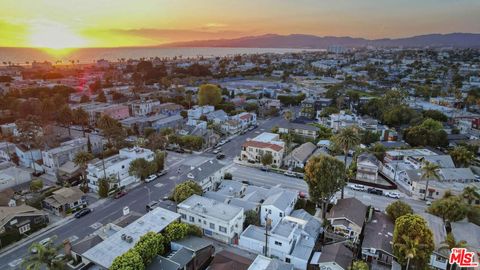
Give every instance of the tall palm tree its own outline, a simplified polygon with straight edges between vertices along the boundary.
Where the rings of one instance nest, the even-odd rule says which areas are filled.
[[[54,246],[53,243],[49,244],[45,246],[41,244],[37,243],[33,243],[29,248],[30,253],[31,255],[25,259],[22,263],[23,268],[27,270],[38,270],[43,269],[56,270],[61,270],[65,269],[65,259],[62,257],[58,257],[60,248],[59,246]]]
[[[81,125],[83,133],[84,138],[85,136],[85,126],[88,124],[89,120],[89,116],[87,112],[82,108],[77,108],[79,109],[73,110],[72,114],[73,122],[76,124]]]
[[[412,239],[410,238],[406,235],[402,235],[402,240],[403,238],[404,243],[398,243],[396,244],[402,254],[405,254],[405,257],[407,260],[406,270],[410,269],[409,268],[410,262],[411,259],[415,258],[420,247],[419,239],[417,238]]]
[[[438,180],[440,179],[439,172],[439,167],[437,164],[426,161],[425,161],[422,167],[422,173],[421,178],[422,180],[426,180],[426,184],[424,196],[423,200],[426,200],[427,195],[429,186],[429,181],[432,179]]]
[[[464,188],[462,195],[467,201],[470,206],[474,200],[480,200],[480,193],[478,192],[476,187],[472,186],[468,186]]]
[[[447,255],[450,253],[451,249],[456,248],[466,248],[467,246],[467,242],[464,240],[457,242],[452,233],[448,233],[444,241],[442,243],[441,241],[441,246],[439,249],[440,252],[445,251],[446,251]],[[446,268],[451,270],[456,268],[454,263],[448,267]]]
[[[84,189],[86,186],[86,172],[87,166],[89,161],[93,159],[94,157],[91,153],[82,151],[83,152],[78,152],[74,158],[73,161],[76,165],[80,167],[82,171],[83,185]]]
[[[348,154],[350,149],[352,149],[358,145],[360,144],[360,138],[356,129],[352,127],[347,127],[334,137],[334,142],[343,150],[344,154],[345,172],[347,173],[348,168],[347,161]],[[341,197],[343,200],[344,196],[344,187],[342,187],[341,192]]]

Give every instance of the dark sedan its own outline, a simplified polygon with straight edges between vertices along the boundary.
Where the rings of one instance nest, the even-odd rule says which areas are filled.
[[[92,212],[93,211],[89,208],[85,208],[77,212],[74,216],[76,218],[80,218]]]

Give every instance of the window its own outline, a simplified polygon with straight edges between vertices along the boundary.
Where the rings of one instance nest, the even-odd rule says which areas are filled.
[[[215,224],[214,223],[210,223],[209,225],[210,229],[216,230],[215,229]]]
[[[281,246],[282,246],[282,243],[278,241],[273,242],[276,244],[274,245]]]
[[[183,214],[182,212],[181,217],[182,219],[186,219],[186,214]]]
[[[38,216],[34,218],[34,223],[37,224],[41,223],[44,219],[43,216]]]
[[[227,232],[227,228],[220,226],[219,227],[219,231],[225,233]]]
[[[284,216],[283,215],[280,211],[279,216],[280,217]]]
[[[203,221],[199,218],[198,221],[200,223]]]
[[[19,227],[19,233],[22,234],[30,230],[30,224],[26,224],[23,226]]]
[[[189,217],[190,222],[194,222],[195,220],[196,219],[192,216]]]
[[[437,262],[446,263],[446,259],[438,255],[437,256],[436,254],[435,259]]]

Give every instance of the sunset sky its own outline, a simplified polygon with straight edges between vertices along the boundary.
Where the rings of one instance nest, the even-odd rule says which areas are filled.
[[[470,32],[480,33],[480,0],[475,0],[64,0],[0,0],[0,47],[47,47],[51,48],[86,47],[147,46],[178,41],[229,38],[270,33],[285,34],[292,33],[373,38],[402,37],[430,33]]]

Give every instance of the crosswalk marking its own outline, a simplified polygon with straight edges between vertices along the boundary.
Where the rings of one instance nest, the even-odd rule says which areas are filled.
[[[95,223],[94,223],[88,227],[92,227],[91,228],[96,230],[102,227],[103,226],[102,223],[97,222]]]

